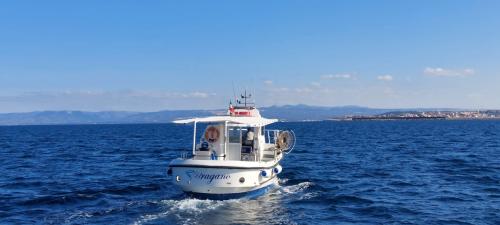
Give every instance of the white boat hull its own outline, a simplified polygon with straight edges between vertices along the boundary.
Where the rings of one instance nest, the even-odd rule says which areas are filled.
[[[282,168],[276,161],[263,163],[258,162],[226,161],[196,160],[189,159],[185,160],[181,159],[176,159],[169,165],[174,184],[180,187],[187,194],[198,198],[221,199],[258,196],[278,184],[277,175],[281,172]]]

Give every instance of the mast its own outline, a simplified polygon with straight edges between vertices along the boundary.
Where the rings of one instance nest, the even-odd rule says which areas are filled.
[[[247,99],[250,98],[251,98],[251,94],[247,94],[246,88],[244,94],[241,94],[241,99],[245,100],[244,101],[244,107],[247,108]],[[241,101],[239,101],[239,104],[241,104]]]

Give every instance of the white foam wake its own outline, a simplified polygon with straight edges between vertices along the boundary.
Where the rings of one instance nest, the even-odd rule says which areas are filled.
[[[132,224],[137,225],[144,224],[146,223],[171,216],[175,216],[177,218],[175,219],[184,220],[180,223],[185,224],[192,224],[195,222],[193,220],[199,215],[210,211],[215,210],[222,206],[240,201],[239,199],[231,200],[220,201],[212,200],[204,200],[188,198],[189,199],[175,200],[163,200],[159,202],[165,209],[165,211],[160,213],[144,215],[137,221]]]
[[[192,224],[203,223],[199,220],[208,214],[218,211],[222,207],[229,207],[232,209],[245,209],[252,208],[256,209],[251,211],[258,211],[261,207],[262,202],[258,200],[251,200],[243,198],[220,201],[214,200],[204,200],[189,198],[185,199],[179,200],[162,200],[157,202],[164,211],[159,213],[149,214],[140,217],[137,221],[133,223],[135,225],[146,224],[154,221],[158,223],[158,220],[174,220],[180,224]],[[278,201],[284,197],[290,196],[293,199],[308,199],[314,197],[318,193],[310,192],[309,188],[315,184],[311,182],[303,182],[295,185],[285,186],[286,180],[285,182],[280,182],[283,186],[279,186],[276,191],[272,191],[270,195],[263,196],[267,203],[273,204],[272,202]],[[254,216],[258,217],[258,215],[248,215],[250,216]]]
[[[292,195],[294,199],[302,200],[314,198],[320,194],[319,192],[311,192],[309,188],[315,184],[312,182],[303,182],[298,184],[287,186],[280,186],[277,192],[276,193],[280,195],[281,195],[281,197],[288,196]]]
[[[298,184],[289,186],[282,186],[280,190],[284,193],[293,194],[303,192],[313,185],[315,185],[311,182],[303,182]]]

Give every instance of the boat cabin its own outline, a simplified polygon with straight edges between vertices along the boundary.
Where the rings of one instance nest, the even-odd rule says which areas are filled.
[[[278,121],[275,119],[268,119],[261,117],[259,111],[253,107],[234,107],[230,105],[227,115],[174,121],[174,123],[194,123],[193,135],[192,156],[183,155],[183,158],[191,158],[195,160],[218,160],[241,161],[257,161],[255,162],[276,160],[281,151],[276,148],[276,143],[280,130],[266,130],[264,126]],[[197,136],[197,125],[204,122],[207,126],[201,136]]]

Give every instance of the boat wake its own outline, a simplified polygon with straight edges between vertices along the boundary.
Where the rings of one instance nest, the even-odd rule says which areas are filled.
[[[279,190],[280,191],[284,192],[282,193],[293,194],[300,193],[305,191],[309,188],[315,184],[311,182],[303,182],[298,184],[289,186],[281,186]]]
[[[295,200],[304,200],[316,197],[320,195],[321,193],[317,190],[316,189],[317,185],[314,183],[309,181],[305,181],[292,185],[285,185],[287,184],[289,180],[287,179],[283,179],[281,180],[280,181],[280,188],[276,191],[279,192],[281,195],[286,196],[294,196],[290,199]]]
[[[185,224],[218,224],[247,223],[257,223],[261,224],[278,223],[296,224],[288,218],[288,212],[282,212],[284,202],[295,201],[309,198],[317,194],[309,190],[315,184],[307,181],[292,185],[286,185],[287,180],[282,180],[279,186],[262,196],[252,199],[243,198],[239,199],[223,200],[205,200],[189,198],[176,200],[162,200],[157,202],[158,206],[163,210],[159,212],[143,215],[136,221],[132,223],[134,225],[164,223]],[[272,217],[276,221],[269,221]]]
[[[230,201],[234,201],[232,200],[225,201],[207,200],[193,199],[189,198],[191,199],[175,200],[165,200],[161,201],[161,203],[169,207],[171,211],[176,212],[195,214],[197,214],[216,209],[224,204],[228,203]]]
[[[160,220],[177,221],[181,224],[198,224],[197,218],[201,215],[208,213],[217,209],[225,205],[238,201],[239,200],[228,200],[224,201],[208,200],[204,200],[189,198],[185,199],[179,200],[162,200],[157,203],[164,211],[159,213],[152,214],[148,214],[143,216],[137,221],[133,223],[134,225],[147,224],[151,222]]]

